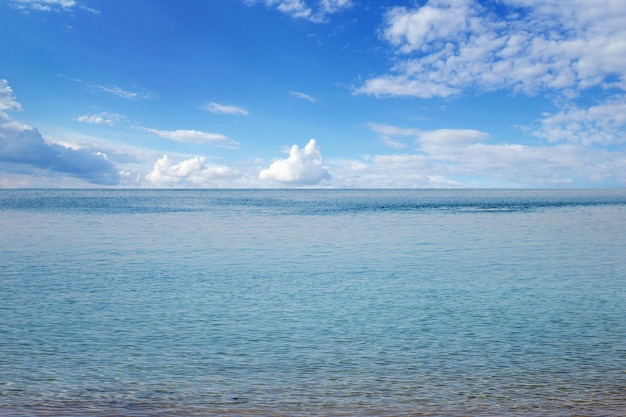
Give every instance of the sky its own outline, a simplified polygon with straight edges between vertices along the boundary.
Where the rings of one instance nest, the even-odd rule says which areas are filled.
[[[0,188],[54,187],[203,188],[626,188],[626,0],[182,0],[0,0]]]

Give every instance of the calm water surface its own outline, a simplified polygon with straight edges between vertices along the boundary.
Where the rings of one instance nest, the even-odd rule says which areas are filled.
[[[223,191],[107,190],[0,190],[0,416],[163,416],[180,415],[295,416],[626,416],[626,191],[591,191],[227,190]]]

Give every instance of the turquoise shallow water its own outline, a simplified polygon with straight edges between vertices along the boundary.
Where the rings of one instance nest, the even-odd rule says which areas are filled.
[[[227,190],[183,191],[145,190],[0,190],[0,416],[163,416],[167,415],[388,416],[622,416],[626,413],[626,192],[613,190],[532,191],[476,190]]]

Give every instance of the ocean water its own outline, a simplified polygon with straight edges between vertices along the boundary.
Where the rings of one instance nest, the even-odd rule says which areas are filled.
[[[626,190],[0,190],[0,416],[622,416],[626,415]]]

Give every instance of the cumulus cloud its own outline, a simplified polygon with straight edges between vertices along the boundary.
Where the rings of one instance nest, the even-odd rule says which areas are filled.
[[[165,139],[183,143],[215,144],[219,146],[231,148],[238,146],[238,143],[224,135],[220,134],[194,130],[161,130],[144,127],[138,127],[138,129],[145,131]]]
[[[119,175],[117,169],[107,158],[105,154],[70,148],[47,142],[37,130],[16,122],[4,112],[0,111],[0,170],[21,174],[35,174],[39,175],[66,174],[98,185],[115,185],[119,183]],[[11,89],[6,80],[0,80],[0,110],[20,110],[22,106],[15,100]]]
[[[264,4],[268,7],[274,7],[281,12],[286,14],[294,18],[303,19],[318,23],[325,22],[328,16],[350,8],[352,5],[352,0],[321,0],[317,1],[291,0],[245,0],[246,3],[250,5],[258,3]]]
[[[330,176],[329,172],[323,165],[320,149],[315,139],[311,139],[302,150],[296,145],[292,145],[288,158],[274,161],[269,168],[262,170],[258,177],[263,180],[271,180],[286,184],[307,185],[315,185],[325,180],[329,180]]]
[[[595,0],[574,0],[567,2],[552,0],[501,0],[506,10],[499,6],[474,0],[430,0],[420,7],[393,7],[386,14],[381,37],[393,47],[397,55],[396,63],[389,72],[367,80],[357,91],[378,96],[446,97],[458,94],[467,89],[491,90],[506,89],[527,94],[535,94],[547,90],[565,92],[579,91],[594,86],[598,86],[626,89],[626,10],[620,2],[603,2],[600,7]]]
[[[83,115],[79,116],[74,119],[79,122],[100,125],[104,125],[113,126],[120,122],[124,117],[118,114],[114,114],[103,112],[99,114]]]
[[[147,182],[155,186],[201,187],[206,187],[213,186],[215,181],[227,179],[230,180],[240,178],[242,173],[225,166],[216,166],[207,164],[205,157],[195,157],[175,163],[166,155],[156,161],[152,171],[146,175]]]
[[[209,102],[201,107],[205,110],[215,114],[232,114],[237,115],[235,114],[245,115],[245,116],[249,115],[248,111],[241,107],[236,106],[232,105],[225,105],[214,102]]]
[[[308,101],[312,103],[316,103],[317,101],[318,100],[314,97],[304,93],[296,91],[291,91],[288,93],[292,96]]]

